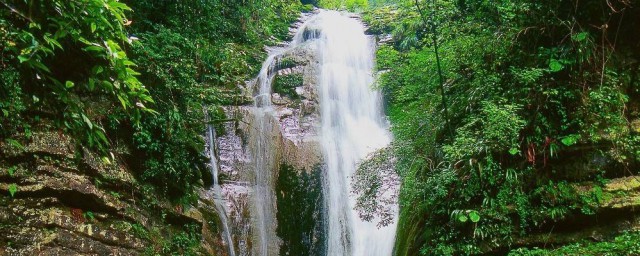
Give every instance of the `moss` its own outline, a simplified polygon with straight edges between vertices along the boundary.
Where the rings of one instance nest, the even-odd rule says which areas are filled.
[[[398,222],[398,230],[405,230],[402,232],[398,232],[396,237],[395,254],[393,255],[402,256],[415,255],[419,255],[418,249],[420,248],[419,244],[423,243],[423,236],[420,232],[425,229],[424,219],[419,217],[422,214],[414,214],[410,211],[401,211],[400,216]],[[415,210],[421,210],[417,208]]]
[[[296,93],[295,88],[303,85],[303,78],[302,74],[290,74],[288,75],[276,76],[273,87],[274,92],[284,96],[290,97],[288,98],[292,99],[299,99],[299,95]]]
[[[311,4],[307,4],[303,5],[303,6],[301,11],[304,12],[312,12],[314,8],[315,7]]]
[[[522,256],[545,255],[640,255],[640,232],[630,232],[628,233],[624,233],[608,241],[598,242],[588,241],[584,241],[569,245],[554,249],[543,249],[535,248],[531,249],[525,248],[520,248],[509,253],[510,256]]]
[[[630,176],[632,177],[628,177],[616,179],[612,180],[606,184],[605,190],[608,191],[629,191],[636,190],[640,189],[640,178],[636,176]]]
[[[285,57],[279,60],[277,65],[278,69],[283,69],[296,67],[300,64],[292,58],[290,57]]]
[[[322,210],[323,201],[322,194],[322,183],[321,168],[317,165],[311,173],[296,170],[290,166],[283,164],[280,170],[276,187],[277,195],[277,219],[279,224],[276,231],[278,235],[283,241],[279,255],[322,255],[324,244],[324,233]]]

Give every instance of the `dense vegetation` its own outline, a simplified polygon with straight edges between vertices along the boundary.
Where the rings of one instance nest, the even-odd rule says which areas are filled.
[[[151,89],[150,93],[157,103],[150,106],[160,114],[152,116],[148,115],[142,118],[140,126],[126,139],[134,141],[135,149],[130,161],[141,170],[145,170],[141,177],[158,185],[165,193],[181,195],[191,191],[203,173],[205,184],[210,182],[209,170],[204,169],[202,155],[203,143],[201,135],[205,127],[205,114],[210,114],[212,121],[224,119],[223,114],[218,108],[221,104],[235,104],[239,94],[237,86],[256,74],[264,56],[263,45],[274,44],[288,35],[289,24],[298,17],[302,6],[299,2],[289,0],[255,1],[231,4],[226,0],[168,2],[148,1],[127,1],[134,11],[138,21],[133,23],[130,33],[139,39],[131,46],[131,55],[134,62],[144,64],[140,78]],[[122,127],[114,127],[114,131],[127,130]]]
[[[308,4],[334,9],[365,10],[364,18],[373,34],[392,34],[392,41],[377,51],[377,67],[382,73],[377,85],[385,92],[395,140],[393,147],[378,152],[358,171],[370,179],[355,181],[355,189],[366,190],[371,197],[357,201],[364,219],[380,218],[382,226],[389,223],[391,215],[388,205],[396,195],[376,201],[383,179],[395,170],[402,180],[396,254],[401,255],[452,255],[500,252],[515,255],[637,253],[640,238],[637,232],[622,233],[608,241],[597,242],[581,241],[558,250],[517,248],[530,235],[577,229],[564,222],[575,218],[583,228],[597,218],[601,204],[613,196],[603,189],[610,179],[639,174],[640,160],[640,32],[640,8],[630,0],[506,0],[484,1],[452,0],[270,0],[248,1],[208,0],[163,1],[145,0],[33,0],[0,0],[0,143],[20,149],[31,140],[35,131],[52,130],[75,138],[78,158],[90,151],[99,154],[107,165],[117,161],[130,168],[145,190],[183,206],[194,202],[195,189],[211,181],[203,156],[205,119],[217,124],[226,118],[219,105],[242,104],[237,85],[255,75],[264,56],[263,46],[287,39],[289,25]],[[189,227],[160,246],[160,253],[190,254],[201,240],[195,227]],[[316,232],[313,221],[314,204],[320,197],[319,192],[296,190],[288,197],[310,194],[308,206],[289,230],[311,233]],[[322,250],[318,246],[311,248],[308,237],[293,237],[281,250],[296,253]],[[293,75],[276,81],[276,92],[293,95],[302,78]],[[319,176],[304,176],[300,181],[283,174],[280,183],[296,188],[318,183]],[[293,213],[297,206],[281,193],[278,207]],[[137,225],[142,237],[154,236]],[[18,189],[15,183],[9,189],[12,199]],[[288,235],[285,224],[278,233]]]
[[[612,1],[532,1],[399,1],[395,4],[370,11],[364,16],[374,34],[393,34],[393,43],[378,49],[378,69],[385,72],[378,81],[389,100],[388,109],[396,142],[393,149],[402,183],[400,198],[401,212],[396,249],[398,255],[435,255],[484,253],[516,247],[526,235],[559,229],[569,231],[576,226],[561,226],[562,220],[583,219],[582,228],[589,225],[605,196],[601,188],[609,179],[637,174],[640,157],[638,63],[640,56],[638,32],[640,11],[632,2],[622,0]],[[637,238],[628,243],[639,244]]]
[[[233,103],[237,85],[255,74],[259,64],[264,57],[263,46],[286,38],[290,23],[298,17],[302,7],[298,0],[272,0],[235,3],[220,0],[196,1],[118,1],[114,0],[56,1],[2,1],[0,8],[0,82],[0,140],[18,147],[30,140],[32,130],[50,127],[77,138],[78,148],[86,148],[101,154],[105,162],[124,160],[139,177],[162,195],[181,201],[187,199],[202,178],[207,184],[211,178],[201,175],[209,173],[204,167],[202,134],[206,112],[214,119],[222,119],[221,112],[215,106]]]

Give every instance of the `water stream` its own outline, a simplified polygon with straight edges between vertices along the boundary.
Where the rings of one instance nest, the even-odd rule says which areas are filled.
[[[372,89],[375,46],[371,37],[365,35],[362,23],[346,15],[333,11],[323,11],[315,18],[322,35],[317,41],[319,45],[321,72],[319,82],[321,117],[321,142],[327,167],[324,188],[328,218],[327,251],[330,256],[354,255],[359,256],[392,255],[396,226],[392,225],[378,229],[375,222],[362,222],[353,208],[355,204],[353,196],[349,194],[351,177],[355,173],[356,165],[370,153],[389,144],[391,139],[382,109],[380,93]]]
[[[220,218],[221,223],[223,228],[222,233],[223,239],[227,245],[228,249],[229,256],[235,256],[235,251],[227,217],[227,213],[224,199],[222,195],[222,189],[219,183],[218,176],[218,170],[219,168],[215,152],[216,152],[216,145],[215,147],[216,137],[214,126],[210,124],[207,127],[207,140],[209,149],[208,150],[210,161],[210,168],[213,179],[213,184],[211,188],[213,194],[213,198],[214,204]]]
[[[254,216],[256,233],[258,238],[257,245],[254,246],[254,255],[266,256],[267,255],[277,255],[279,244],[276,233],[277,224],[276,215],[276,197],[274,192],[275,182],[274,171],[276,167],[273,136],[274,132],[278,127],[273,118],[274,108],[271,100],[272,86],[278,56],[294,48],[304,41],[304,29],[300,29],[289,44],[283,47],[270,48],[268,57],[263,63],[259,74],[257,78],[257,94],[254,98],[254,105],[253,112],[255,128],[251,130],[254,145],[252,146],[255,166],[254,165],[255,174],[254,197],[255,207]]]
[[[258,76],[254,93],[253,122],[250,136],[255,175],[253,190],[254,207],[252,213],[254,234],[253,255],[277,255],[280,241],[277,235],[275,181],[277,168],[275,142],[279,127],[277,121],[273,117],[275,110],[271,100],[273,79],[276,72],[278,56],[304,43],[311,45],[316,49],[319,63],[318,91],[320,110],[320,142],[326,167],[323,176],[323,185],[326,234],[326,254],[332,256],[387,256],[392,254],[396,227],[392,225],[379,229],[374,222],[362,222],[353,208],[356,201],[350,193],[350,181],[358,163],[370,153],[389,144],[391,139],[386,120],[382,110],[380,93],[372,89],[375,45],[374,40],[365,34],[363,24],[349,15],[333,11],[320,11],[301,26],[291,42],[285,46],[271,49]]]

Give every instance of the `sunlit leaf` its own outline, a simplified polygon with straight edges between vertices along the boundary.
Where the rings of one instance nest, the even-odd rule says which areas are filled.
[[[89,118],[84,114],[81,114],[83,120],[87,125],[90,128],[88,129],[93,129],[93,125]]]
[[[557,60],[555,59],[551,59],[549,64],[549,68],[551,72],[558,72],[564,69],[564,65]]]
[[[567,146],[571,146],[577,143],[580,137],[579,135],[570,135],[561,139],[561,143],[562,143]]]
[[[475,223],[479,222],[480,218],[480,215],[476,212],[478,211],[472,211],[469,213],[469,217],[472,222]]]
[[[18,191],[18,187],[17,184],[13,183],[8,186],[8,191],[11,197],[14,197],[17,191]]]

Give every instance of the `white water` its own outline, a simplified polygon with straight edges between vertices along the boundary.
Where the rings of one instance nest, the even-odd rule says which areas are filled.
[[[322,33],[317,41],[320,57],[321,69],[319,89],[322,127],[321,131],[323,152],[327,166],[324,189],[328,217],[327,252],[329,256],[343,256],[347,255],[362,256],[388,256],[392,254],[396,228],[395,224],[378,229],[375,222],[362,222],[353,208],[356,202],[350,192],[351,176],[355,173],[356,165],[370,153],[389,144],[391,137],[382,110],[380,93],[372,89],[374,57],[375,48],[373,40],[364,34],[364,27],[360,22],[336,11],[322,11],[316,18],[315,23]]]
[[[254,199],[255,209],[252,213],[254,218],[256,231],[254,232],[257,236],[257,244],[254,245],[254,255],[258,255],[262,256],[273,255],[269,253],[269,246],[277,242],[272,239],[276,237],[274,223],[276,223],[275,212],[275,195],[272,188],[274,183],[273,172],[275,166],[271,135],[273,127],[271,120],[273,109],[271,102],[271,97],[270,86],[273,76],[271,73],[275,55],[270,55],[264,65],[258,79],[260,85],[259,93],[255,99],[255,104],[254,113],[256,129],[252,130],[255,146],[251,147],[256,150],[253,152],[255,167],[255,172]]]
[[[300,29],[293,38],[292,42],[284,47],[270,49],[269,55],[263,64],[257,79],[257,85],[258,91],[254,99],[255,104],[253,109],[255,129],[252,129],[253,147],[254,151],[252,152],[255,164],[254,168],[255,172],[254,199],[255,209],[252,213],[254,218],[257,239],[257,243],[254,247],[254,255],[266,256],[269,255],[277,255],[279,247],[279,242],[276,234],[277,222],[275,211],[276,197],[274,193],[275,183],[274,171],[276,167],[275,158],[273,135],[278,128],[273,118],[274,110],[271,99],[272,89],[272,84],[277,64],[277,57],[289,50],[294,48],[304,41],[304,29]]]
[[[309,43],[315,44],[320,58],[320,72],[318,93],[320,97],[322,146],[327,167],[324,177],[323,191],[327,216],[327,256],[388,256],[392,254],[395,239],[396,221],[392,225],[378,229],[375,222],[362,222],[353,208],[356,201],[349,192],[351,177],[355,172],[356,165],[370,153],[389,144],[391,138],[382,110],[380,93],[371,89],[373,81],[374,41],[364,34],[364,26],[358,21],[335,11],[321,11],[301,27],[290,44],[282,48],[272,49],[257,78],[257,89],[253,111],[255,119],[251,133],[252,153],[255,165],[254,206],[252,213],[254,221],[255,236],[252,255],[277,255],[280,242],[276,234],[276,198],[273,190],[275,183],[274,171],[276,167],[273,136],[278,128],[273,118],[274,108],[271,101],[271,89],[277,57],[283,53],[301,44],[305,39],[305,28],[313,25],[312,33],[320,32],[306,37],[318,38]]]
[[[227,244],[229,256],[235,256],[235,250],[228,223],[227,212],[224,204],[224,200],[222,196],[222,189],[219,184],[218,175],[218,164],[215,152],[216,148],[215,143],[216,138],[214,126],[210,124],[207,127],[207,138],[209,146],[210,169],[213,179],[212,192],[213,190],[213,201],[221,221],[223,228],[223,232],[222,234],[224,242]]]

